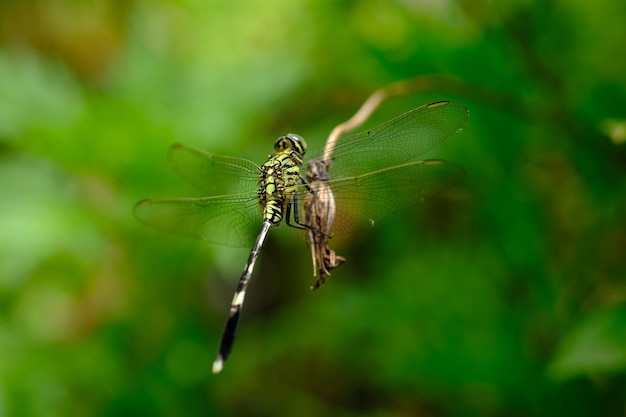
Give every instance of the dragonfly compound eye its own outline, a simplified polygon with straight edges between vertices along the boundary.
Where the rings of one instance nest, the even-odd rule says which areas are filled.
[[[285,136],[278,138],[274,146],[276,153],[279,153],[292,150],[296,152],[301,156],[305,155],[307,146],[305,140],[300,136],[296,134],[290,133]]]

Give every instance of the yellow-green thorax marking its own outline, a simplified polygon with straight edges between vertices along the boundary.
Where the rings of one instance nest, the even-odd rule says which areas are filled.
[[[303,138],[298,135],[290,133],[277,139],[274,146],[275,154],[269,158],[267,162],[262,165],[259,177],[258,192],[259,207],[263,216],[263,220],[269,222],[273,225],[277,225],[281,222],[290,202],[295,194],[297,185],[301,182],[300,169],[306,149],[306,143]]]

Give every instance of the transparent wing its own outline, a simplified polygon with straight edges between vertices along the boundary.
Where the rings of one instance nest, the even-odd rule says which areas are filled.
[[[458,165],[442,160],[423,160],[383,169],[358,176],[327,181],[334,195],[336,210],[334,225],[332,229],[332,235],[340,235],[365,227],[370,227],[389,217],[418,203],[427,197],[442,191],[460,182],[464,175],[463,169]],[[304,201],[304,190],[300,200]]]
[[[262,221],[255,193],[242,193],[233,195],[199,198],[161,199],[152,199],[140,201],[135,207],[135,216],[142,222],[150,226],[164,231],[196,237],[213,243],[236,247],[252,247],[256,236],[261,229]]]
[[[464,126],[468,119],[469,112],[462,104],[449,101],[441,101],[420,107],[403,114],[368,131],[339,138],[336,146],[332,155],[333,164],[329,170],[330,176],[337,179],[357,176],[408,162],[415,159],[426,152],[436,147],[446,139]],[[317,155],[312,155],[311,159],[316,159],[325,155],[322,153]],[[310,164],[306,164],[301,172],[306,172]]]
[[[224,156],[214,155],[207,152],[180,144],[174,144],[170,149],[168,156],[171,166],[183,179],[209,195],[225,195],[249,191],[256,189],[259,176],[260,167],[254,163],[246,159]]]
[[[336,179],[328,181],[335,196],[337,211],[333,234],[341,234],[374,223],[408,206],[420,198],[450,186],[463,178],[462,169],[452,164],[432,160],[406,163],[438,145],[464,125],[468,117],[468,110],[462,104],[447,101],[429,104],[408,112],[369,131],[340,139],[333,153],[334,164],[330,170],[331,177]],[[147,225],[167,231],[197,237],[215,243],[238,247],[252,245],[262,223],[256,192],[260,167],[245,159],[214,155],[176,143],[171,149],[169,156],[172,167],[186,180],[208,194],[218,196],[193,199],[143,200],[135,206],[136,217]],[[300,201],[304,201],[308,190],[300,186]],[[303,174],[309,167],[308,163],[300,170]]]

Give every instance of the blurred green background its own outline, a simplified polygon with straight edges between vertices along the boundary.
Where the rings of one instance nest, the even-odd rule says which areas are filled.
[[[383,0],[298,2],[169,0],[143,1],[2,0],[0,8],[0,416],[622,416],[626,414],[626,58],[626,3],[618,0],[489,1]],[[132,218],[132,204],[144,197],[199,195],[169,169],[165,154],[173,141],[263,163],[276,137],[291,131],[303,135],[310,145],[322,144],[332,127],[351,116],[370,93],[391,82],[424,75],[421,91],[385,102],[366,127],[428,102],[450,98],[466,104],[471,114],[465,129],[427,156],[454,160],[467,170],[463,184],[374,229],[332,240],[334,248],[348,259],[318,292],[311,292],[312,272],[307,245],[273,229],[257,263],[235,348],[221,375],[209,373],[230,300],[250,249],[231,249],[153,231]]]

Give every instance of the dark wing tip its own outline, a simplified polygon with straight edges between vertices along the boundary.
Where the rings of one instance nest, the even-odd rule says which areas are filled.
[[[145,199],[138,201],[133,208],[133,213],[136,219],[140,221],[140,222],[144,222],[142,212],[144,207],[150,206],[153,202],[153,200],[151,199]]]
[[[434,108],[447,105],[451,102],[448,100],[441,100],[443,101],[439,101],[427,104],[426,107],[431,109]]]
[[[135,204],[135,206],[136,208],[148,205],[152,203],[152,199],[144,199],[139,201]]]
[[[446,163],[446,161],[438,159],[427,159],[420,162],[424,165],[441,165],[445,163]]]

